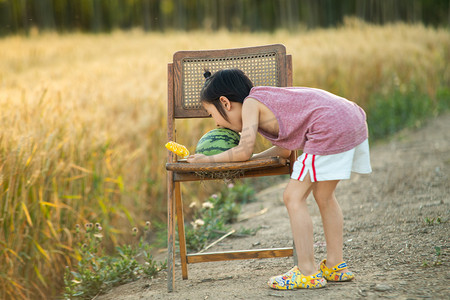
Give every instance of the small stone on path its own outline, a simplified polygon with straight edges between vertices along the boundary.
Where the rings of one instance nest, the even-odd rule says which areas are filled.
[[[392,286],[385,284],[377,284],[374,288],[375,291],[384,292],[384,291],[388,291],[392,290]]]

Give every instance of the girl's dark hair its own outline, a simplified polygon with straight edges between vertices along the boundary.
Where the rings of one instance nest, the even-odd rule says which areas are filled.
[[[204,76],[206,80],[200,94],[200,100],[214,105],[225,120],[228,120],[227,116],[224,109],[219,100],[220,96],[225,96],[229,101],[234,102],[243,103],[244,99],[248,96],[253,85],[251,81],[244,73],[244,72],[238,69],[226,69],[215,72],[212,76],[209,71],[205,70]]]

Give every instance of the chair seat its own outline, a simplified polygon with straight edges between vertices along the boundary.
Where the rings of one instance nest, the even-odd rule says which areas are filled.
[[[248,170],[261,168],[274,167],[279,167],[287,165],[287,159],[279,157],[267,157],[241,162],[212,163],[189,163],[184,159],[174,163],[166,163],[166,169],[169,171],[180,172],[182,173],[204,171],[207,172],[219,172],[233,170],[241,170],[245,169]]]
[[[174,180],[177,181],[204,180],[213,179],[220,179],[240,177],[244,175],[247,177],[256,176],[260,176],[265,173],[270,176],[275,172],[279,173],[281,169],[286,169],[285,174],[289,174],[289,160],[279,157],[267,157],[241,162],[211,163],[187,163],[186,160],[182,160],[172,163],[166,163],[166,170],[174,172]]]

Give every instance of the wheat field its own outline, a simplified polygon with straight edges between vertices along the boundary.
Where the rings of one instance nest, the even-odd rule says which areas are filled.
[[[181,50],[216,49],[282,43],[293,56],[294,85],[318,87],[337,93],[366,107],[373,93],[388,95],[393,89],[406,90],[413,82],[416,89],[434,99],[439,88],[448,88],[450,81],[450,35],[448,30],[428,28],[420,25],[396,24],[380,27],[348,19],[341,28],[309,31],[264,33],[196,32],[144,33],[138,30],[97,35],[76,33],[63,35],[47,33],[5,37],[0,40],[0,298],[45,298],[49,290],[55,295],[61,286],[65,266],[72,266],[78,257],[74,235],[75,224],[98,222],[102,224],[106,240],[111,244],[126,242],[131,228],[155,220],[164,221],[165,208],[166,112],[166,69],[174,52]],[[185,132],[178,140],[192,149],[200,136],[215,125],[207,120],[197,124],[182,122]],[[187,191],[192,197],[187,201],[199,201],[210,191],[197,187]]]

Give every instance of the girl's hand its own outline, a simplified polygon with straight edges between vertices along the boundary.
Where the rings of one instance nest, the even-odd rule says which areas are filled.
[[[190,155],[187,159],[187,162],[190,163],[198,163],[207,162],[208,160],[206,155],[202,154],[192,154],[194,155]]]

